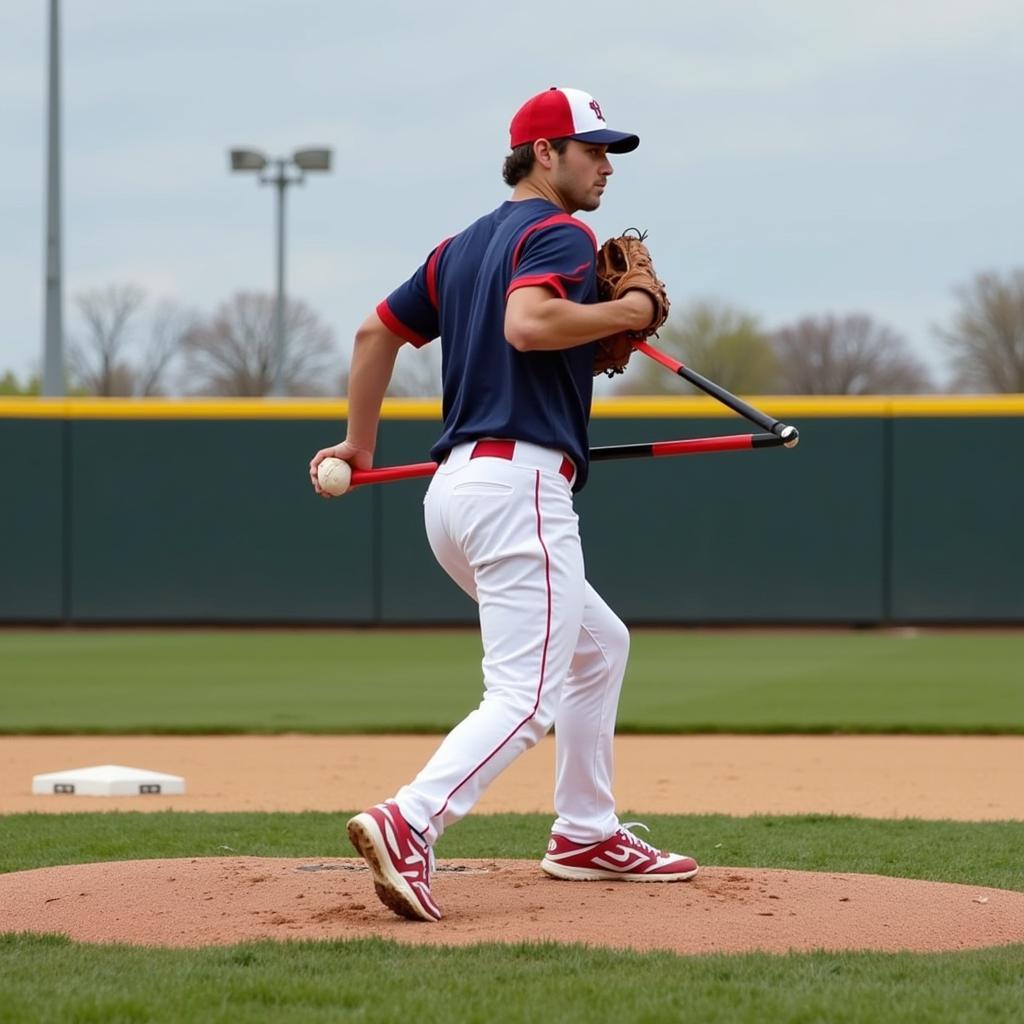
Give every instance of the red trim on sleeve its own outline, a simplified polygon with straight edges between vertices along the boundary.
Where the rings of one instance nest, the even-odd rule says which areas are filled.
[[[437,288],[437,266],[440,256],[444,249],[454,236],[444,239],[438,246],[437,246],[428,259],[426,270],[426,283],[430,300],[435,309],[438,310],[439,306]]]
[[[526,240],[532,233],[557,224],[570,224],[584,231],[589,237],[594,247],[595,252],[599,249],[596,237],[588,225],[566,213],[559,213],[551,216],[530,226],[520,237],[512,256],[512,272],[514,273],[518,265],[521,251]]]
[[[506,300],[515,290],[526,287],[545,286],[551,288],[563,299],[569,297],[559,275],[553,274],[546,274],[523,277],[513,280],[506,293]]]
[[[415,332],[396,317],[389,307],[386,298],[376,306],[376,314],[387,329],[410,344],[418,348],[428,344],[430,339],[425,338]]]

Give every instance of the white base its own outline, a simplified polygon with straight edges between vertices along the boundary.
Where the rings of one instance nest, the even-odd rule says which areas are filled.
[[[184,777],[117,765],[104,765],[37,775],[33,777],[32,793],[38,795],[66,794],[92,796],[129,796],[154,794],[165,795],[182,795],[185,791]]]

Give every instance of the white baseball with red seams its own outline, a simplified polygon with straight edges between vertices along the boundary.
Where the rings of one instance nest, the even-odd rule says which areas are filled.
[[[351,485],[351,466],[343,460],[329,457],[323,460],[317,468],[318,481],[322,489],[327,493],[333,496],[340,496],[346,493]]]
[[[478,708],[453,729],[418,776],[394,797],[404,817],[431,845],[449,824],[463,818],[502,769],[556,726],[555,831],[582,842],[601,841],[619,829],[612,791],[614,725],[629,646],[628,630],[585,579],[583,555],[569,481],[561,472],[563,452],[517,441],[512,459],[472,458],[473,443],[457,445],[435,475],[425,498],[426,531],[435,556],[456,583],[478,603],[485,656],[482,664],[485,695]]]

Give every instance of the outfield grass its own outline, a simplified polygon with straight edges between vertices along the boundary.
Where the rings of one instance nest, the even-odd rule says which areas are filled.
[[[682,957],[667,953],[639,954],[561,945],[485,945],[454,949],[409,947],[382,941],[255,943],[197,950],[145,949],[77,944],[54,937],[0,936],[0,1022],[210,1022],[431,1021],[514,1022],[695,1021],[746,1024],[781,1022],[1008,1024],[1019,1020],[1024,990],[1024,946],[933,955],[848,953]],[[889,874],[1024,889],[1019,851],[1024,843],[1024,824],[887,821],[820,816],[731,818],[723,816],[649,816],[657,842],[691,850],[708,863]],[[340,842],[345,814],[216,814],[160,812],[52,815],[20,814],[0,818],[2,870],[93,860],[144,857],[234,855],[325,857],[351,853]],[[470,816],[445,836],[438,848],[442,857],[503,856],[538,858],[551,821],[544,815]]]
[[[333,733],[446,731],[478,702],[480,687],[480,640],[472,631],[0,631],[0,733]],[[817,732],[1024,733],[1024,632],[1004,633],[746,632],[636,631],[619,720],[619,732]]]

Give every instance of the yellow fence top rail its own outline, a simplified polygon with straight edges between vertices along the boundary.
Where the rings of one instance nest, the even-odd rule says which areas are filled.
[[[40,397],[0,397],[0,419],[228,419],[345,420],[349,409],[344,399],[219,398],[45,398]],[[856,396],[744,396],[749,403],[779,419],[798,422],[800,418],[897,417],[1024,417],[1024,394],[1000,395]],[[596,398],[593,407],[593,418],[689,418],[732,417],[736,415],[713,399],[701,396],[639,396]],[[384,419],[441,420],[440,399],[385,399],[383,410]]]

